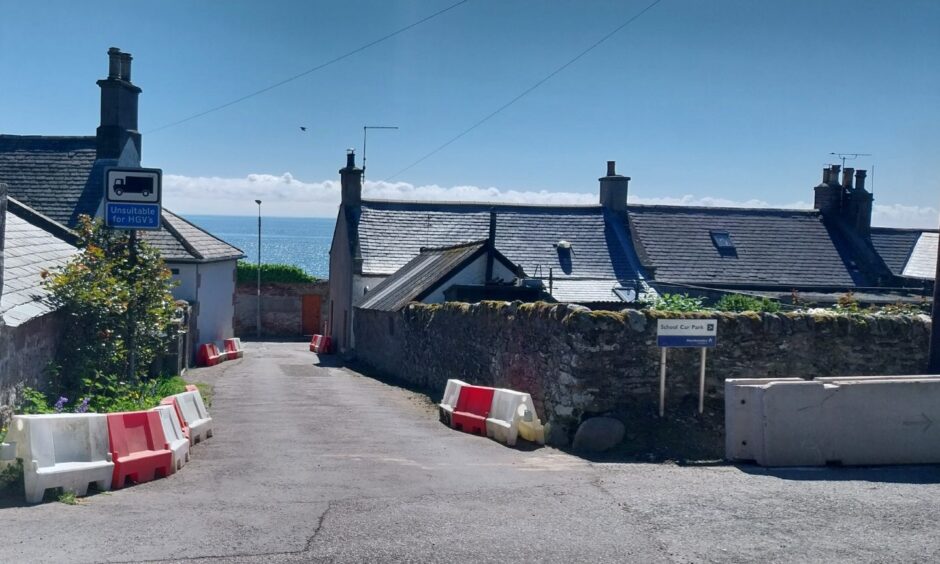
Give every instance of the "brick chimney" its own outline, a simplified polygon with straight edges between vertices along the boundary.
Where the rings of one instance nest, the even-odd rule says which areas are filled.
[[[345,167],[339,170],[341,178],[341,204],[345,206],[357,206],[361,205],[362,197],[362,180],[363,170],[355,166],[355,154],[353,149],[347,149],[347,162]]]
[[[97,159],[118,159],[129,139],[134,143],[138,156],[141,154],[141,136],[138,130],[138,97],[142,90],[131,83],[131,66],[132,56],[128,53],[122,53],[116,46],[108,49],[109,63],[108,78],[96,81],[101,89],[101,110],[100,125],[97,129]]]
[[[865,180],[868,173],[864,170],[854,171],[855,187],[847,191],[846,208],[844,215],[845,219],[857,234],[866,238],[870,237],[873,202],[873,195],[865,189]],[[850,178],[843,180],[843,185],[851,186],[852,179],[851,175],[852,169],[847,168],[844,175]]]
[[[612,211],[626,211],[627,207],[628,185],[630,178],[616,174],[615,169],[615,161],[607,161],[607,176],[599,178],[600,188],[600,195],[599,199],[602,206]]]
[[[842,211],[844,199],[844,189],[839,181],[839,173],[841,169],[841,165],[830,165],[823,169],[823,175],[822,182],[814,188],[814,209],[818,210],[827,216],[838,216]]]

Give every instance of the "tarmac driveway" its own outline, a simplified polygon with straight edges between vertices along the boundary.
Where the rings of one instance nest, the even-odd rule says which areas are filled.
[[[321,367],[305,343],[247,343],[245,358],[189,373],[188,380],[214,383],[214,438],[195,447],[192,461],[181,472],[166,479],[90,497],[74,507],[58,503],[0,508],[0,562],[176,561],[189,559],[246,562],[449,561],[551,562],[768,561],[930,561],[940,559],[940,467],[770,470],[726,465],[683,467],[670,464],[595,464],[554,449],[518,450],[443,427],[427,398],[341,368]]]

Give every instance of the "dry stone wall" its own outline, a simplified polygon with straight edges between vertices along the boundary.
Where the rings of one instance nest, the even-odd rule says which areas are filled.
[[[357,310],[355,318],[356,358],[382,373],[440,392],[450,377],[478,384],[517,389],[531,393],[539,411],[552,423],[555,437],[570,437],[584,417],[624,409],[640,401],[657,402],[660,350],[656,345],[656,326],[658,317],[718,318],[718,346],[709,352],[706,377],[706,393],[713,397],[721,396],[726,378],[892,374],[917,374],[925,371],[930,320],[925,316],[846,315],[797,313],[777,314],[733,313],[683,314],[628,310],[621,312],[597,311],[562,304],[485,302],[477,304],[412,305],[397,313]],[[698,392],[698,350],[673,349],[669,352],[667,393],[671,399]]]
[[[45,371],[54,359],[59,340],[60,326],[58,314],[52,313],[37,318],[17,327],[0,326],[0,428],[9,421],[18,394],[24,386],[39,388],[45,383]]]

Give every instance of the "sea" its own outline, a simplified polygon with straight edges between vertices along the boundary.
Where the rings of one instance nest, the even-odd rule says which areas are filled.
[[[316,278],[327,278],[329,273],[329,253],[335,222],[333,218],[294,218],[261,216],[261,262],[295,265]],[[255,263],[258,258],[258,216],[184,215],[185,219],[204,229],[213,235],[242,250],[247,256],[245,260]]]

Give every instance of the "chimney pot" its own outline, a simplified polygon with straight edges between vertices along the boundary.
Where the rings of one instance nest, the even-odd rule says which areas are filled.
[[[843,188],[851,190],[853,186],[853,180],[854,168],[846,167],[843,172],[842,182]]]
[[[121,75],[121,52],[119,48],[113,47],[108,49],[109,63],[108,79],[120,79]]]
[[[349,168],[355,168],[355,154],[354,149],[350,148],[351,149],[347,149],[347,161],[346,166]]]
[[[865,182],[867,175],[867,170],[857,170],[855,173],[855,186],[856,190],[865,191]]]
[[[822,182],[821,184],[825,185],[830,183],[830,169],[828,166],[823,169],[823,175]]]
[[[362,178],[363,170],[355,167],[355,153],[353,149],[348,149],[346,167],[339,170],[341,181],[341,205],[356,206],[361,205],[362,195]]]
[[[830,170],[829,183],[835,185],[839,185],[839,174],[841,170],[841,165],[831,165]]]
[[[131,83],[131,64],[132,58],[131,54],[127,53],[120,53],[120,78],[125,81]]]
[[[604,207],[614,211],[626,211],[627,207],[628,185],[630,178],[628,177],[617,175],[615,171],[615,161],[607,161],[607,175],[599,179],[600,185],[600,192],[599,196],[600,204]]]
[[[615,161],[607,161],[607,176],[614,176],[616,175],[615,168]]]

